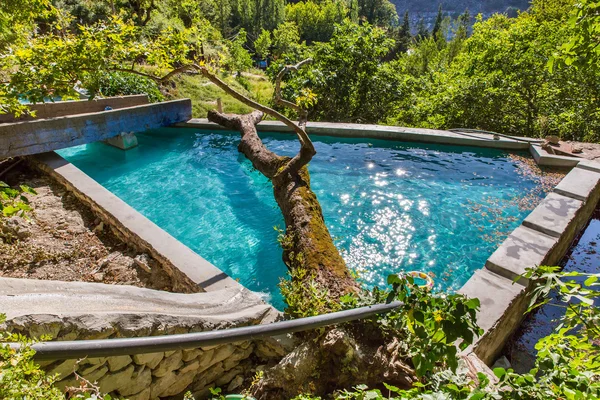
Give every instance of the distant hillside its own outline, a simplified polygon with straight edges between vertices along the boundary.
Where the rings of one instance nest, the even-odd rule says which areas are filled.
[[[485,18],[495,13],[507,13],[512,16],[516,16],[517,10],[526,10],[529,6],[529,0],[448,0],[444,1],[436,0],[391,0],[395,5],[401,21],[405,11],[408,10],[413,29],[418,21],[422,16],[431,29],[435,20],[437,13],[439,4],[441,4],[445,16],[455,17],[462,13],[468,9],[473,17],[481,12]]]

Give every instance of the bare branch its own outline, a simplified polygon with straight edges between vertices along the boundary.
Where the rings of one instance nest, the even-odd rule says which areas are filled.
[[[282,98],[281,93],[281,83],[284,76],[290,71],[296,71],[304,65],[312,62],[312,58],[308,58],[294,65],[287,65],[282,68],[276,77],[274,95],[275,93],[275,101],[281,105],[292,109],[298,112],[299,116],[306,111],[301,108],[297,105],[293,103]]]
[[[317,153],[308,135],[300,125],[295,123],[285,116],[269,107],[263,105],[241,94],[224,82],[218,77],[209,71],[206,67],[195,64],[192,65],[196,69],[217,86],[236,99],[245,104],[268,115],[272,116],[284,123],[288,127],[292,128],[298,137],[301,144],[301,150],[297,156],[294,159],[302,154],[304,155],[300,159],[306,163]]]

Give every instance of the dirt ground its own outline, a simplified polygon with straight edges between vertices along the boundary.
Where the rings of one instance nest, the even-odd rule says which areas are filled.
[[[581,153],[577,154],[577,155],[587,159],[593,160],[600,161],[600,144],[596,143],[587,143],[571,141],[566,142],[571,144],[574,150],[581,150]]]
[[[93,215],[90,209],[50,178],[21,164],[1,179],[13,187],[23,184],[30,186],[36,191],[38,195],[27,195],[33,210],[26,219],[20,217],[0,218],[0,276],[7,277],[53,280],[96,282],[129,285],[171,291],[172,287],[171,279],[149,255],[136,252],[119,239]]]

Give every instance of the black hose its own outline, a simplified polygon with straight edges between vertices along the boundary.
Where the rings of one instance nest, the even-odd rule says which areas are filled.
[[[447,130],[455,133],[459,133],[463,132],[468,133],[470,132],[475,133],[479,133],[495,135],[509,139],[522,142],[529,143],[529,144],[536,143],[541,143],[544,141],[540,139],[533,139],[529,140],[516,137],[495,132],[475,129],[463,128],[452,128]]]
[[[325,326],[361,319],[388,312],[402,305],[398,300],[387,304],[380,304],[311,317],[278,322],[269,324],[193,333],[158,336],[110,339],[65,341],[52,341],[35,343],[31,346],[36,352],[34,359],[39,360],[55,360],[76,359],[86,357],[103,357],[150,353],[218,345],[258,339],[296,332],[309,330]],[[17,349],[22,345],[18,343],[7,343],[11,347]]]

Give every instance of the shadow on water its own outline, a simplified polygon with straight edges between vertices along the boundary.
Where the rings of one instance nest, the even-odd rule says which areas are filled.
[[[536,354],[535,345],[540,339],[551,334],[558,325],[558,319],[564,315],[564,309],[553,305],[562,303],[554,296],[550,303],[543,306],[526,317],[519,329],[506,347],[504,353],[511,362],[513,369],[519,373],[527,373],[534,365]],[[600,203],[593,214],[588,224],[559,264],[565,272],[572,271],[587,273],[598,273],[600,269]]]

